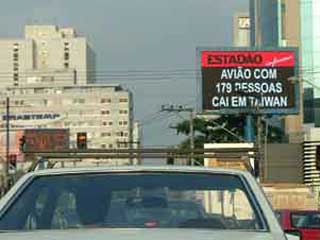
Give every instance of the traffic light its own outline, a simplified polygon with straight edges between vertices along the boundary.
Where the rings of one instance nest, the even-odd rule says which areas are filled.
[[[316,169],[319,170],[320,170],[320,145],[317,145],[316,148]]]
[[[26,147],[26,140],[25,136],[22,136],[19,140],[19,146],[20,152],[24,152]]]
[[[10,169],[15,170],[17,166],[17,155],[15,154],[10,154],[9,157],[9,165]]]
[[[87,149],[87,133],[85,132],[80,132],[82,133],[77,133],[77,148],[80,149]]]

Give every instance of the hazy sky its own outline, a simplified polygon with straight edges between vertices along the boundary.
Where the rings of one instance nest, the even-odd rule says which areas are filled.
[[[165,113],[153,114],[160,110],[162,104],[172,103],[194,105],[196,100],[196,80],[190,72],[196,68],[195,53],[196,46],[232,46],[232,19],[234,12],[247,11],[248,7],[248,0],[89,0],[2,0],[0,11],[0,37],[15,37],[23,35],[23,26],[28,23],[51,24],[74,27],[80,35],[87,37],[97,54],[97,69],[101,76],[98,80],[103,81],[103,76],[108,74],[108,78],[103,82],[114,83],[121,83],[132,90],[135,104],[135,118],[142,120],[143,125],[144,145],[166,145],[176,143],[180,141],[176,136],[174,131],[169,129],[168,125],[181,120],[176,116],[167,119]],[[128,78],[125,82],[123,77],[109,78],[113,71],[120,71],[120,75],[129,74]],[[162,74],[178,69],[183,71],[169,77]],[[153,75],[142,76],[145,72],[132,72],[136,70],[151,71]]]

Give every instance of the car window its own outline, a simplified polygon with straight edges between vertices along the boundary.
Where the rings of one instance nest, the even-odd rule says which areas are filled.
[[[158,173],[128,174],[87,174],[41,177],[36,178],[31,184],[0,218],[0,229],[25,229],[27,224],[28,229],[59,229],[97,227],[138,228],[158,227],[163,228],[194,228],[227,229],[260,230],[265,228],[258,210],[258,205],[250,197],[240,178],[236,176],[225,174],[206,174]],[[23,211],[15,211],[23,206]],[[44,196],[43,188],[47,189]]]
[[[292,213],[291,216],[292,226],[298,228],[313,228],[320,229],[320,213],[314,212],[302,212],[300,213]]]

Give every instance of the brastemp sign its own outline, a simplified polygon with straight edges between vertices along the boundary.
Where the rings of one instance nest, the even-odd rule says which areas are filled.
[[[213,112],[221,114],[244,113],[269,114],[297,114],[299,111],[299,96],[298,58],[297,49],[293,48],[282,48],[269,50],[257,49],[256,50],[239,48],[235,49],[223,49],[198,49],[198,58],[201,69],[201,80],[202,108],[204,112]]]

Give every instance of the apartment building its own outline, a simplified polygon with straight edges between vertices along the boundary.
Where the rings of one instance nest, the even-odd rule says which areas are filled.
[[[86,38],[77,35],[73,28],[62,28],[52,25],[26,25],[24,38],[10,39],[0,39],[0,88],[10,87],[47,85],[70,85],[72,84],[81,85],[95,82],[95,55]]]
[[[11,130],[26,128],[67,128],[70,132],[70,139],[71,147],[76,147],[76,136],[78,132],[86,132],[88,140],[88,148],[128,148],[131,142],[137,142],[138,135],[134,129],[133,116],[133,107],[132,96],[130,92],[119,85],[88,84],[80,86],[73,85],[56,87],[18,87],[8,88],[6,93],[0,97],[0,109],[1,113],[0,128],[4,133],[6,126],[6,98],[9,97],[10,101],[10,113],[9,117]]]

